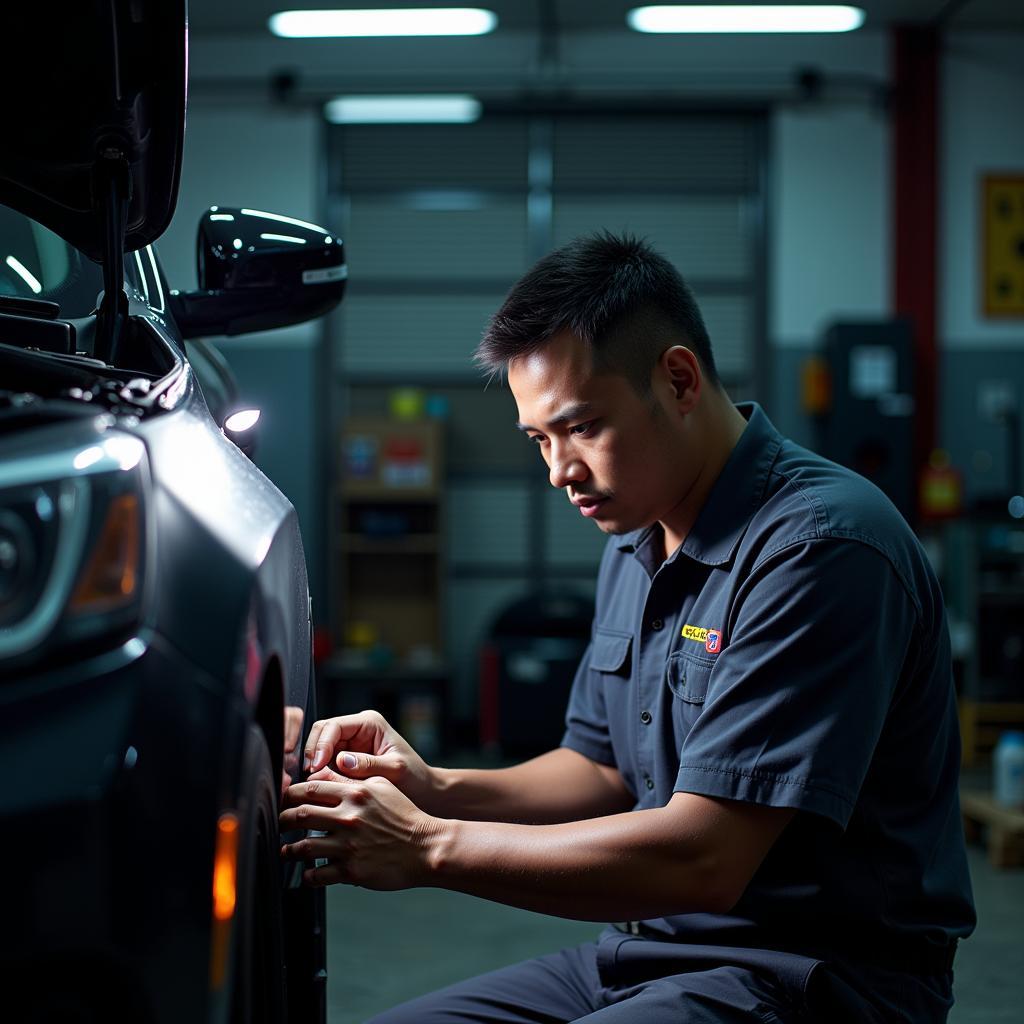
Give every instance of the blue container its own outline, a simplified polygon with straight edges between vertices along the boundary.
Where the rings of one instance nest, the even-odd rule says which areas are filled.
[[[1024,731],[1010,731],[1002,734],[995,748],[993,756],[995,797],[997,803],[1007,808],[1024,809]]]

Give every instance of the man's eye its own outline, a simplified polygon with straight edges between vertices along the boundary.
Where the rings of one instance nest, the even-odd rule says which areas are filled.
[[[539,445],[543,443],[546,439],[544,435],[535,434],[533,435],[527,435],[530,442]]]
[[[570,433],[575,434],[573,435],[587,437],[593,430],[595,425],[595,421],[588,421],[583,423],[577,424],[570,427]]]

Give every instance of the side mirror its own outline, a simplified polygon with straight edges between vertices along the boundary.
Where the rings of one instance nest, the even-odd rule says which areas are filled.
[[[258,210],[211,207],[201,218],[197,235],[198,291],[170,293],[170,309],[184,338],[238,334],[281,327],[309,320],[329,312],[342,300],[348,274],[342,242],[322,227],[292,218]]]

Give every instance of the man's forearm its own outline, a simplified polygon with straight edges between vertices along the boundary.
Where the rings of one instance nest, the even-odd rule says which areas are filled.
[[[476,821],[438,821],[428,841],[428,873],[425,884],[451,889],[538,912],[582,920],[637,920],[674,913],[722,911],[739,895],[732,890],[728,867],[702,840],[700,827],[680,829],[680,818],[667,807],[612,815],[575,823],[536,826]]]
[[[518,765],[499,769],[434,769],[436,787],[424,803],[423,809],[437,816],[456,819],[539,824],[573,821],[624,811],[632,807],[634,800],[615,769],[598,764],[569,749],[560,748]]]

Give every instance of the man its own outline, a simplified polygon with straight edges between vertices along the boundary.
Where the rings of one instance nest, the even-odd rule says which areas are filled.
[[[564,917],[613,922],[594,943],[485,975],[385,1013],[379,1022],[528,1021],[662,1022],[944,1021],[950,1005],[953,950],[975,922],[957,804],[958,742],[947,633],[939,588],[916,539],[888,500],[867,481],[781,438],[758,406],[735,407],[722,389],[698,306],[676,270],[644,244],[605,235],[578,240],[545,258],[514,287],[480,344],[477,360],[492,373],[506,370],[523,433],[540,448],[554,486],[610,537],[600,567],[592,640],[574,682],[562,747],[514,768],[472,771],[431,768],[373,711],[316,723],[306,746],[313,781],[290,788],[282,823],[327,832],[286,849],[285,856],[328,862],[306,872],[310,884],[345,882],[384,890],[430,884]]]

